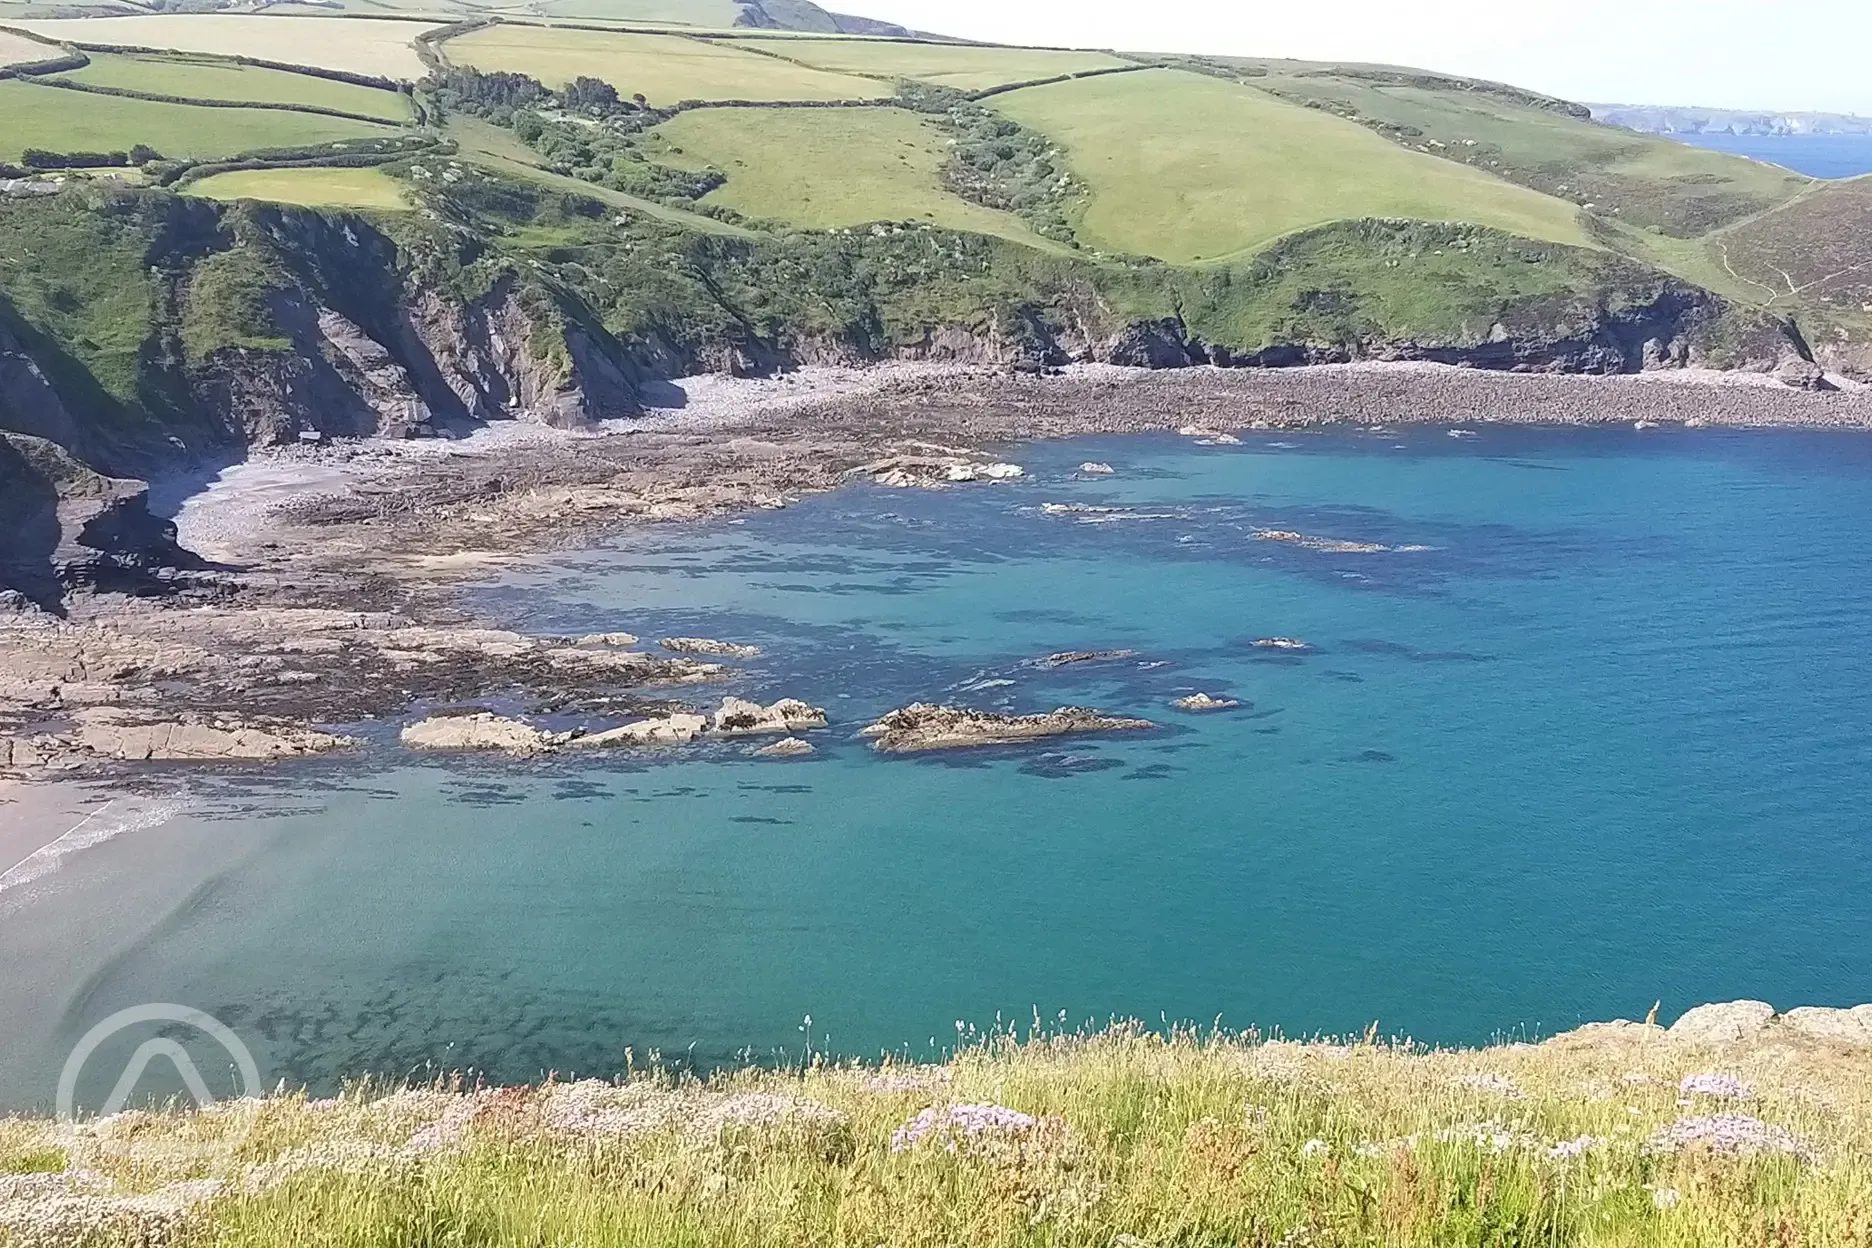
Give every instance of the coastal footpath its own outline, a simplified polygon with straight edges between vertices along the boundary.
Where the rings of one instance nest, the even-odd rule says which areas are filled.
[[[1428,1051],[1370,1030],[1360,1040],[1304,1040],[1127,1025],[1074,1032],[1061,1019],[979,1035],[959,1028],[956,1054],[939,1064],[838,1062],[808,1051],[797,1065],[684,1077],[651,1065],[625,1078],[490,1089],[458,1078],[417,1086],[358,1085],[334,1099],[287,1092],[192,1110],[130,1111],[92,1120],[0,1119],[0,1241],[10,1245],[412,1243],[660,1245],[1088,1244],[1425,1245],[1459,1242],[1585,1245],[1851,1244],[1863,1242],[1872,1176],[1872,1010],[1787,1010],[1745,1001],[1691,1009],[1667,1029],[1650,1021],[1591,1024],[1541,1042]]]

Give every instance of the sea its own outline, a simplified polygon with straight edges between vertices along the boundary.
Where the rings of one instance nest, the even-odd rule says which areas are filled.
[[[1872,174],[1872,135],[1802,135],[1780,136],[1733,135],[1725,134],[1676,134],[1671,137],[1691,145],[1742,156],[1778,165],[1812,177],[1826,179],[1846,179]]]
[[[251,1053],[252,1075],[225,1054],[197,1060],[205,1083],[333,1091],[352,1078],[525,1080],[832,1057],[933,1059],[993,1032],[1095,1028],[1116,1019],[1298,1036],[1379,1034],[1461,1046],[1750,996],[1784,1007],[1872,1002],[1872,711],[1872,439],[1850,433],[1482,428],[1251,434],[1235,447],[1164,434],[1005,447],[1022,479],[931,491],[858,486],[730,520],[633,529],[593,549],[539,558],[469,592],[477,611],[519,630],[713,636],[762,647],[715,696],[802,697],[830,711],[808,759],[758,759],[749,743],[529,759],[412,756],[395,748],[395,722],[354,726],[385,745],[368,756],[238,770],[151,769],[73,853],[0,889],[0,1109],[51,1107],[63,1075],[80,1108],[108,1105],[126,1068],[160,1081],[194,1024],[159,1021],[117,1036],[121,1012],[151,1005],[206,1011]],[[1077,704],[1155,721],[1152,731],[943,755],[882,757],[855,733],[883,711],[921,700],[1023,712]],[[1171,706],[1197,690],[1242,704],[1202,715]],[[1035,660],[1071,649],[1134,652],[1055,668]]]

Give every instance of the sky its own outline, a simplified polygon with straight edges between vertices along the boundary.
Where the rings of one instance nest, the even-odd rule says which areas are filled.
[[[939,33],[995,42],[1383,62],[1499,80],[1582,102],[1664,104],[1789,111],[1872,112],[1872,0],[1378,0],[957,0],[821,0],[827,6]]]

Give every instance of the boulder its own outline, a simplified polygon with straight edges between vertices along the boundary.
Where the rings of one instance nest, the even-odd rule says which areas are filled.
[[[678,745],[692,742],[702,735],[708,724],[707,717],[698,714],[675,713],[668,716],[639,721],[605,731],[572,738],[567,745],[583,748],[603,748]]]
[[[762,652],[758,647],[703,638],[677,637],[662,639],[658,644],[664,649],[673,653],[745,659],[757,658]]]
[[[1782,1026],[1808,1037],[1862,1047],[1872,1047],[1872,1003],[1848,1009],[1805,1007],[1789,1010],[1780,1020]]]
[[[863,730],[860,735],[873,739],[874,749],[886,753],[907,753],[1021,743],[1037,739],[1118,731],[1144,730],[1156,727],[1150,721],[1107,716],[1086,708],[1066,707],[1035,715],[1011,715],[959,707],[917,703],[891,712]]]
[[[485,713],[435,716],[405,727],[400,734],[402,743],[411,749],[436,751],[499,751],[524,755],[539,753],[554,743],[552,737],[521,721]]]
[[[639,643],[639,638],[635,635],[625,632],[609,632],[585,635],[579,638],[577,644],[583,646],[599,646],[632,647]]]
[[[828,726],[826,712],[797,699],[782,699],[768,706],[731,696],[724,698],[720,709],[714,714],[712,729],[714,735],[724,737],[770,734],[783,734]]]
[[[1817,364],[1807,360],[1796,358],[1785,361],[1775,372],[1775,377],[1785,385],[1795,388],[1812,391],[1834,391],[1837,387]]]
[[[1205,692],[1199,692],[1176,700],[1171,704],[1178,709],[1189,712],[1211,712],[1240,708],[1241,703],[1237,700],[1215,697]]]
[[[816,753],[816,748],[810,743],[797,737],[788,737],[755,751],[756,757],[773,758],[789,758],[810,756]]]
[[[1726,1045],[1756,1038],[1766,1031],[1776,1016],[1774,1007],[1762,1001],[1742,1000],[1733,1002],[1698,1006],[1688,1011],[1672,1024],[1667,1033],[1672,1039],[1706,1045]]]
[[[1084,475],[1113,475],[1115,471],[1110,465],[1100,462],[1085,462],[1080,465],[1079,472]]]

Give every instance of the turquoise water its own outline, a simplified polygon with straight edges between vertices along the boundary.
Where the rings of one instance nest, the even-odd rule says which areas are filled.
[[[543,561],[474,595],[482,610],[525,629],[721,636],[765,647],[732,689],[753,696],[797,695],[829,707],[835,723],[807,761],[755,761],[741,745],[647,758],[345,762],[156,780],[185,788],[191,812],[73,855],[58,874],[0,899],[0,1105],[45,1103],[75,1036],[114,1010],[152,1000],[207,1008],[252,1044],[264,1077],[328,1087],[345,1072],[477,1068],[503,1079],[614,1071],[651,1050],[700,1065],[803,1048],[846,1053],[941,1050],[963,1025],[1119,1016],[1342,1032],[1379,1026],[1435,1042],[1470,1042],[1748,995],[1787,1005],[1872,1001],[1872,806],[1863,798],[1872,661],[1872,440],[1841,435],[1483,430],[1479,436],[1322,434],[1208,449],[1168,436],[1016,446],[1026,481],[927,493],[857,488],[727,523],[636,531],[605,549]],[[1026,710],[1078,702],[1158,720],[1152,734],[941,758],[878,758],[849,734],[878,712],[920,698]],[[1129,661],[1042,671],[1023,664],[1055,650],[1137,649]],[[1266,528],[1393,547],[1350,555],[1255,539]],[[1252,703],[1234,714],[1186,716],[1167,703],[1198,688]],[[1276,656],[1249,643],[1274,634],[1311,641],[1317,654]],[[1115,477],[1080,479],[1083,460],[1110,462]],[[1049,515],[1048,502],[1118,509]]]

